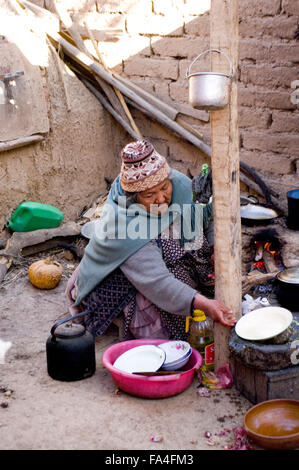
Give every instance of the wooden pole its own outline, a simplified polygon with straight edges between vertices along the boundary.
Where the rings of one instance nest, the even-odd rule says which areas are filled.
[[[215,298],[233,310],[238,319],[241,314],[242,291],[241,276],[241,233],[239,171],[240,167],[239,154],[237,87],[238,52],[238,0],[212,0],[210,14],[210,48],[219,50],[227,54],[231,61],[234,69],[229,105],[223,109],[211,112],[211,144],[212,154],[211,159],[213,175],[213,197],[215,253]],[[217,323],[215,327],[215,369],[229,361],[228,341],[230,328]],[[224,56],[217,53],[211,53],[211,70],[215,72],[228,72],[229,66]]]

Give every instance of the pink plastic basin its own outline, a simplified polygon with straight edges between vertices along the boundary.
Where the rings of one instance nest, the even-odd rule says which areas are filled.
[[[176,395],[184,391],[191,383],[193,379],[195,371],[199,370],[202,364],[202,358],[200,354],[197,350],[193,349],[189,360],[180,372],[171,375],[153,376],[149,376],[137,375],[121,371],[112,366],[119,356],[131,348],[143,345],[158,345],[167,341],[160,339],[138,339],[136,340],[131,340],[118,343],[108,348],[103,355],[102,360],[103,364],[110,372],[116,387],[129,394],[146,398],[162,398]]]

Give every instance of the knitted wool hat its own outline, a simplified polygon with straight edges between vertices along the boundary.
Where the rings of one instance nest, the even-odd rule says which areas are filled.
[[[144,140],[140,140],[127,144],[121,152],[122,163],[120,175],[121,185],[124,190],[130,192],[139,192],[144,191],[153,187],[160,183],[168,177],[170,172],[170,169],[164,157],[157,153],[152,144]]]

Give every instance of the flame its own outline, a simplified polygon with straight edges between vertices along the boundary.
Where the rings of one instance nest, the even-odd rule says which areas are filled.
[[[276,256],[274,255],[279,254],[279,251],[275,250],[271,250],[270,247],[271,249],[271,242],[266,242],[264,246],[264,249],[269,252],[272,256]]]

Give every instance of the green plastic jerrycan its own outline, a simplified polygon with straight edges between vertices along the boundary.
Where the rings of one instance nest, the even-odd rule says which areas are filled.
[[[41,229],[58,227],[61,223],[63,219],[63,213],[54,206],[36,202],[29,201],[21,203],[13,214],[10,220],[5,225],[15,232],[26,232]]]

